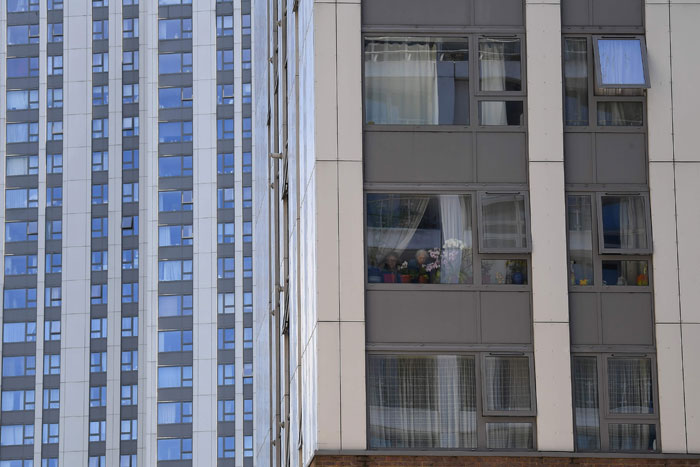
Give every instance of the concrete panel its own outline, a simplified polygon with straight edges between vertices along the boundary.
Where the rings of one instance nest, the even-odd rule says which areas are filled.
[[[596,179],[598,183],[628,183],[643,184],[647,183],[646,143],[644,134],[610,133],[597,133],[596,138]]]
[[[700,288],[696,285],[700,283],[700,250],[697,245],[697,234],[700,230],[700,205],[697,201],[700,197],[700,184],[696,181],[700,180],[700,164],[694,163],[677,164],[675,170],[677,212],[681,214],[676,217],[678,242],[678,267],[679,271],[677,276],[681,298],[681,321],[692,323],[700,323],[700,309],[697,305],[700,301]]]
[[[477,138],[476,150],[477,156],[477,183],[527,183],[526,137],[524,133],[478,133]]]
[[[361,32],[360,4],[339,3],[337,7],[337,49],[338,125],[338,158],[344,160],[362,161],[362,156],[362,86],[362,43],[359,39]]]
[[[341,370],[340,351],[340,324],[336,322],[318,322],[316,328],[317,348],[313,349],[317,366],[317,387],[321,389],[314,395],[310,395],[317,406],[317,424],[315,428],[317,438],[318,448],[323,449],[339,449],[341,440],[340,431],[340,374]]]
[[[482,342],[496,344],[517,343],[522,344],[531,343],[531,324],[530,301],[529,292],[481,292],[481,303],[480,312],[481,318]]]
[[[413,25],[436,26],[466,26],[472,23],[471,13],[472,9],[472,0],[432,0],[428,4],[423,0],[362,0],[362,19],[364,25]]]
[[[598,295],[594,293],[571,293],[569,296],[570,309],[571,345],[591,345],[600,344],[600,337],[599,332],[600,322],[598,307]]]
[[[659,399],[660,435],[663,445],[663,453],[686,453],[685,409],[683,371],[680,324],[656,324],[656,330],[657,362]]]
[[[365,393],[365,324],[358,322],[340,322],[340,364],[342,368],[341,377],[341,408],[341,448],[361,450],[366,449],[367,443],[366,429],[367,425],[366,416],[366,411],[360,409],[366,406]]]
[[[602,344],[607,345],[653,345],[653,321],[651,297],[651,293],[602,293],[601,298],[601,315],[603,338]]]
[[[340,267],[338,274],[340,298],[340,308],[339,313],[341,321],[364,321],[364,245],[363,241],[364,211],[362,171],[362,162],[339,162],[339,174],[338,183],[339,191],[343,195],[338,197],[338,250]]]
[[[319,321],[335,321],[339,319],[339,266],[338,197],[338,184],[337,163],[329,161],[317,161],[314,180],[316,185],[315,189],[316,209],[315,213],[317,238],[316,247],[316,256],[317,286],[316,290]]]
[[[594,164],[592,155],[593,135],[588,133],[567,133],[564,135],[565,173],[566,184],[573,184],[594,183]]]
[[[687,324],[682,326],[683,364],[685,391],[686,425],[687,432],[686,437],[688,444],[687,449],[688,453],[700,454],[700,399],[697,394],[700,394],[700,365],[697,364],[697,356],[700,355],[700,324]]]

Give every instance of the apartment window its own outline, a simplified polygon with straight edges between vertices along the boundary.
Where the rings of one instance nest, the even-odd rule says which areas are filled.
[[[243,138],[251,138],[252,136],[252,119],[249,117],[245,117],[247,118],[243,118],[242,124],[243,134]]]
[[[132,350],[128,351],[121,351],[121,371],[134,371],[138,370],[138,350]]]
[[[137,0],[123,0],[123,4],[124,6],[131,5],[138,5],[139,3],[139,1]],[[135,465],[133,466],[135,467]]]
[[[188,73],[192,73],[192,53],[188,52],[181,53],[171,53],[159,54],[159,74]]]
[[[525,252],[529,251],[529,219],[527,215],[527,193],[480,193],[479,202],[480,252],[498,253]]]
[[[243,297],[243,303],[244,307],[243,312],[246,313],[252,313],[253,309],[252,307],[253,303],[252,292],[244,292]]]
[[[192,190],[179,190],[175,191],[159,191],[159,212],[191,211],[193,210]]]
[[[107,366],[107,356],[106,352],[92,352],[90,355],[90,372],[93,373],[106,372]]]
[[[14,356],[10,357],[3,357],[2,362],[2,377],[23,376],[32,376],[36,374],[36,361],[35,356]]]
[[[47,108],[63,108],[63,88],[47,88]]]
[[[235,328],[218,328],[218,350],[227,350],[235,348]]]
[[[131,316],[127,317],[122,317],[121,322],[121,337],[134,337],[138,336],[138,316]]]
[[[102,455],[98,455],[100,456],[92,456],[88,457],[88,467],[106,467],[106,456]],[[102,0],[93,0],[93,4],[95,4],[95,2],[103,3]],[[107,0],[104,0],[104,3],[107,3]]]
[[[218,400],[218,405],[217,412],[218,416],[217,418],[219,422],[231,422],[235,421],[235,400]]]
[[[108,39],[109,35],[109,29],[108,20],[104,19],[105,20],[93,20],[93,40],[99,40]]]
[[[129,406],[138,404],[138,385],[134,384],[135,385],[121,385],[121,406]]]
[[[107,138],[109,133],[108,130],[108,121],[107,117],[102,119],[92,119],[92,139],[101,138]]]
[[[249,14],[243,14],[245,15],[241,15],[242,33],[242,35],[250,35],[251,33],[251,15]]]
[[[158,403],[158,424],[169,424],[192,423],[192,402],[167,402],[163,403]]]
[[[138,103],[139,99],[139,84],[123,84],[122,94],[123,104],[129,104]]]
[[[243,239],[244,243],[251,243],[252,241],[252,223],[251,221],[247,221],[243,223]]]
[[[39,10],[39,0],[8,0],[7,5],[7,12],[10,13],[18,12],[37,11]]]
[[[163,19],[159,20],[159,40],[164,40],[181,39],[192,38],[192,18],[179,18],[177,19]]]
[[[108,58],[108,52],[102,53],[93,53],[92,69],[93,73],[107,72],[109,71]]]
[[[219,257],[217,260],[217,275],[218,279],[227,279],[225,278],[233,279],[235,275],[235,259],[232,257]]]
[[[247,349],[252,349],[253,345],[253,342],[252,327],[244,327],[244,331],[243,334],[244,340],[243,347],[244,349],[249,348]]]
[[[251,363],[244,363],[243,374],[243,384],[252,384],[253,382],[253,364]]]
[[[230,174],[234,173],[234,157],[233,153],[218,153],[217,156],[217,174]]]
[[[234,230],[234,223],[218,223],[217,228],[217,241],[219,244],[230,243],[234,243],[235,239]]]
[[[138,163],[139,155],[139,149],[134,149],[132,150],[124,150],[122,156],[122,166],[123,170],[138,169],[139,165]]]
[[[57,388],[52,388],[48,389],[43,389],[43,410],[60,409],[60,390]]]
[[[192,438],[169,438],[167,439],[158,439],[157,451],[158,453],[158,461],[180,460],[185,459],[192,459]],[[161,5],[165,2],[178,2],[181,0],[159,0]]]
[[[10,45],[33,44],[39,44],[39,24],[29,25],[7,26],[7,44]]]
[[[96,218],[91,218],[91,238],[100,238],[107,237],[108,233],[107,234],[108,228],[108,221],[107,217],[100,217]]]
[[[36,241],[38,237],[38,226],[37,221],[29,221],[25,222],[5,222],[5,242],[31,241]]]
[[[90,386],[90,392],[89,407],[102,407],[106,406],[106,386]]]
[[[7,110],[21,110],[38,109],[39,105],[39,90],[18,90],[16,91],[7,91],[6,98],[6,104]],[[47,90],[50,94],[51,89]]]
[[[594,50],[596,61],[596,84],[598,88],[622,88],[626,87],[639,88],[649,87],[649,80],[646,59],[646,50],[643,38],[639,36],[634,37],[594,36]]]
[[[192,387],[192,366],[164,366],[158,368],[158,388]]]
[[[92,171],[95,172],[107,171],[109,167],[108,160],[108,151],[96,151],[92,153]]]
[[[165,282],[169,281],[192,280],[192,260],[166,260],[162,261],[159,261],[159,281],[163,281]]]
[[[10,123],[6,124],[6,143],[17,143],[38,142],[38,132],[39,130],[38,123],[34,122],[28,122],[24,123]]]
[[[252,278],[253,274],[253,264],[252,257],[250,256],[245,256],[243,259],[243,277],[246,278]]]
[[[46,223],[46,240],[60,240],[62,237],[62,220],[48,220]]]
[[[242,103],[246,104],[247,103],[252,103],[252,87],[251,83],[243,83],[242,86]]]
[[[226,105],[234,103],[234,88],[233,84],[223,84],[217,86],[217,103],[220,105]]]
[[[122,58],[122,71],[130,71],[139,70],[139,51],[124,51]]]
[[[107,297],[108,299],[107,290],[107,284],[91,284],[91,305],[98,305],[107,304]]]
[[[219,188],[217,191],[217,207],[220,209],[225,209],[234,208],[234,188]]]
[[[59,141],[63,140],[63,121],[47,121],[47,141]]]
[[[63,167],[62,163],[63,159],[63,154],[47,154],[46,161],[46,170],[47,174],[52,173],[63,173]]]
[[[251,435],[245,435],[244,438],[244,458],[252,458],[253,456],[253,436]]]
[[[37,275],[37,255],[5,255],[5,275]]]
[[[42,462],[41,467],[58,467],[58,458],[42,458]]]
[[[45,267],[46,273],[60,273],[62,269],[62,253],[46,253],[46,263]]]
[[[108,184],[93,184],[91,190],[92,194],[91,198],[91,202],[93,205],[106,204],[108,203]]]
[[[48,10],[62,10],[63,8],[64,0],[48,0],[48,4],[47,6]]]
[[[58,443],[59,431],[59,427],[58,423],[44,423],[42,427],[42,444],[54,444]]]
[[[244,411],[244,421],[252,421],[253,417],[253,400],[251,399],[244,399],[244,405],[243,403]]]
[[[158,0],[158,5],[160,6],[179,5],[183,5],[192,4],[192,0]]]
[[[218,386],[231,386],[235,384],[235,364],[232,363],[228,364],[218,364]]]
[[[36,288],[21,288],[19,289],[5,289],[3,295],[4,299],[3,301],[4,309],[13,309],[36,308]]]
[[[36,322],[11,322],[9,323],[4,323],[3,328],[2,343],[36,342]]]
[[[244,186],[242,190],[243,198],[243,207],[246,208],[251,208],[252,206],[252,187],[248,187]]]
[[[219,459],[230,458],[235,458],[235,436],[218,436],[218,445],[217,454]]]
[[[217,16],[216,19],[217,37],[229,36],[233,36],[233,16],[229,15],[223,16]]]
[[[176,156],[159,157],[159,176],[162,177],[185,176],[191,176],[193,168],[192,159],[192,155],[178,155]]]
[[[48,76],[54,76],[63,75],[63,55],[48,55],[47,58],[47,72]]]
[[[93,86],[93,90],[92,94],[93,96],[93,100],[92,105],[95,106],[108,105],[108,86],[104,85],[97,85]]]
[[[122,203],[131,203],[139,201],[139,185],[138,181],[133,183],[126,183],[122,184]]]
[[[138,216],[124,216],[122,219],[122,236],[125,237],[130,236],[134,236],[138,235],[139,231],[139,221]]]
[[[250,69],[251,67],[251,49],[249,48],[243,48],[241,51],[241,64],[242,62],[241,68],[244,69]]]
[[[168,225],[159,227],[159,246],[170,246],[193,245],[193,236],[192,225]]]
[[[158,317],[181,316],[185,316],[192,315],[193,307],[192,295],[162,295],[158,297]]]
[[[217,71],[225,71],[234,69],[234,59],[233,50],[229,50],[223,49],[225,50],[217,50]]]
[[[6,175],[10,176],[33,175],[38,174],[38,155],[25,155],[23,156],[14,156],[6,157]]]
[[[192,121],[177,121],[173,122],[159,122],[159,143],[166,143],[192,142]]]
[[[61,336],[61,320],[48,320],[44,322],[44,341],[56,341],[60,340]]]
[[[122,304],[131,303],[138,303],[138,294],[139,286],[138,281],[134,283],[122,283],[122,287],[121,302]]]
[[[29,445],[33,445],[34,431],[34,425],[3,425],[0,429],[0,446]]]
[[[106,440],[106,421],[90,421],[89,426],[89,442],[98,442]]]
[[[107,318],[92,318],[91,321],[91,325],[90,338],[94,339],[107,338]]]
[[[17,58],[8,58],[6,61],[6,78],[17,78],[34,77],[39,75],[39,57],[19,57]]]
[[[168,88],[159,88],[159,108],[163,109],[168,108],[192,107],[192,87],[170,87]]]
[[[656,432],[658,421],[655,398],[655,376],[652,359],[646,356],[626,356],[622,354],[602,354],[597,356],[591,355],[575,355],[572,363],[574,394],[575,433],[576,447],[578,451],[614,451],[653,452],[658,449]]]
[[[139,36],[139,18],[123,18],[123,38],[135,38]]]
[[[139,251],[138,249],[124,249],[122,252],[122,270],[138,269],[138,265]]]
[[[132,419],[128,420],[121,420],[120,436],[120,440],[124,441],[135,440],[137,439],[138,431],[138,423],[137,419]]]
[[[46,206],[49,207],[58,207],[62,206],[62,187],[58,186],[59,187],[47,187],[47,191]]]
[[[169,352],[192,351],[192,330],[186,330],[184,331],[177,330],[173,331],[159,331],[159,352]]]
[[[231,314],[235,313],[235,295],[232,291],[228,293],[219,293],[217,297],[217,312],[220,314]]]

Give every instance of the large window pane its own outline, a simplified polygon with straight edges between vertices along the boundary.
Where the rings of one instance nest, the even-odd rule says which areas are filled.
[[[522,91],[521,63],[521,51],[520,38],[480,38],[479,43],[479,57],[480,91]]]
[[[610,424],[608,428],[610,439],[610,449],[614,451],[656,451],[656,426],[647,424]]]
[[[469,69],[468,40],[463,38],[394,37],[378,37],[365,40],[365,100],[366,122],[372,124],[450,125],[469,123]]]
[[[568,233],[569,263],[569,284],[585,286],[594,284],[593,265],[592,236],[592,208],[591,195],[569,195],[567,199]]]
[[[474,358],[451,355],[429,356],[389,356],[371,355],[368,362],[369,412],[370,448],[476,448],[477,443],[476,424],[476,391]]]
[[[645,252],[649,250],[646,220],[646,201],[644,197],[639,195],[603,195],[601,199],[601,208],[603,244],[601,252],[610,252],[623,251],[634,252],[638,250]]]
[[[609,411],[613,414],[654,414],[654,409],[652,383],[652,370],[650,358],[608,358],[608,387]]]
[[[484,387],[486,410],[496,412],[531,411],[532,405],[530,386],[530,380],[529,357],[501,356],[489,356],[484,359]]]
[[[598,385],[597,362],[596,357],[575,357],[573,361],[574,387],[574,404],[576,448],[580,450],[600,450],[600,430]]]
[[[563,58],[565,97],[565,124],[571,126],[587,126],[589,118],[588,113],[588,79],[587,38],[566,38],[564,42]]]
[[[448,284],[460,283],[468,284],[473,282],[472,257],[471,197],[466,195],[367,194],[367,230],[368,282],[388,282]]]
[[[481,196],[481,246],[483,250],[494,252],[505,251],[525,251],[529,250],[526,216],[525,195],[508,193],[488,193]]]
[[[643,87],[647,84],[645,78],[643,56],[643,47],[640,39],[634,38],[616,39],[602,38],[597,40],[600,78],[600,85],[612,87],[621,86],[638,86]]]

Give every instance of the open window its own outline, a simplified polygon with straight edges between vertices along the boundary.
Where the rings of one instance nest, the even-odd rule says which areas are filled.
[[[604,254],[616,254],[645,255],[651,253],[651,243],[648,195],[631,193],[618,194],[612,193],[599,193],[597,199],[598,203],[599,241],[599,253]]]
[[[623,37],[619,36],[593,36],[596,74],[596,87],[604,89],[635,88],[650,88],[645,43],[642,36]]]

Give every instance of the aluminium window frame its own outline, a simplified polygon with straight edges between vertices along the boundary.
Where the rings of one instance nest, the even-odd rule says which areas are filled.
[[[482,389],[481,393],[482,397],[482,411],[484,416],[495,416],[499,417],[503,416],[512,417],[536,417],[537,413],[536,404],[536,399],[534,367],[534,356],[524,352],[492,351],[494,352],[482,352],[480,356],[481,362],[481,375],[480,373]],[[496,358],[503,357],[528,358],[529,380],[530,410],[517,410],[509,411],[489,410],[487,407],[487,397],[485,385],[486,383],[486,358]]]
[[[645,256],[650,256],[653,252],[652,235],[651,228],[652,224],[651,219],[649,193],[632,191],[627,192],[619,191],[596,192],[596,214],[598,225],[598,253],[601,255],[622,255]],[[613,249],[604,247],[604,231],[602,219],[602,198],[606,196],[640,196],[644,202],[644,210],[646,233],[647,248],[631,249]]]
[[[529,198],[529,190],[512,191],[502,190],[477,191],[477,226],[479,230],[478,248],[480,253],[485,254],[493,253],[504,254],[528,254],[532,252],[531,220],[531,216]],[[510,194],[524,197],[523,201],[524,205],[524,215],[527,246],[524,248],[499,248],[487,247],[482,244],[485,237],[483,229],[484,227],[483,200],[486,195],[499,194],[505,195]]]
[[[594,59],[595,84],[598,89],[645,89],[650,88],[650,80],[646,44],[644,35],[637,35],[621,34],[619,35],[592,35],[592,40]],[[644,84],[633,84],[629,85],[617,84],[603,84],[600,62],[599,44],[598,43],[600,39],[607,40],[639,40],[641,51],[642,65],[644,77]]]

